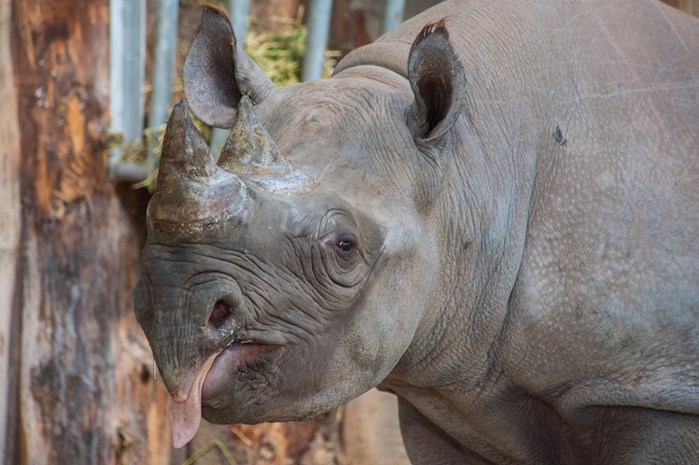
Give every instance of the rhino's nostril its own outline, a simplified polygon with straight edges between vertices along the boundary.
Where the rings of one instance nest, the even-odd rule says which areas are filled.
[[[231,311],[230,306],[223,301],[219,300],[214,305],[209,318],[208,324],[215,329],[219,329],[230,319],[232,315]]]

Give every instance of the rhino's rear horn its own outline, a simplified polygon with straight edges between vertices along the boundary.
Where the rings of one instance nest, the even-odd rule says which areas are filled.
[[[256,115],[251,101],[247,96],[243,96],[239,103],[236,121],[224,146],[218,161],[218,165],[230,172],[241,172],[252,166],[262,167],[271,165],[277,162],[280,156],[276,145],[269,134],[263,126]]]
[[[247,96],[243,96],[238,106],[236,121],[222,150],[217,164],[223,171],[239,176],[251,185],[276,192],[281,191],[301,191],[310,187],[312,180],[303,173],[295,168],[287,159],[282,156],[276,144],[255,113],[252,101]]]

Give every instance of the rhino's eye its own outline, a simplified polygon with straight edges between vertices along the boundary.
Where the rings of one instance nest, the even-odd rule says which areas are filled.
[[[336,242],[335,246],[340,254],[345,256],[345,257],[349,256],[350,252],[354,251],[357,247],[357,240],[352,235],[343,237]]]
[[[348,239],[345,239],[338,241],[336,245],[339,250],[345,253],[351,252],[354,248],[355,246],[353,241]]]

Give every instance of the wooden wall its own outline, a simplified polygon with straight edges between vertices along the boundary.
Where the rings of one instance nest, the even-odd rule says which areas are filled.
[[[690,15],[699,16],[699,0],[661,0],[666,3]]]
[[[8,379],[20,383],[7,405],[8,417],[5,464],[169,464],[173,456],[166,417],[166,393],[160,382],[154,382],[149,349],[133,316],[130,294],[138,275],[146,199],[144,193],[112,184],[106,177],[109,118],[108,71],[109,0],[1,0],[3,19],[12,6],[11,28],[4,21],[1,28],[2,86],[13,85],[17,105],[8,104],[3,92],[2,129],[1,209],[13,211],[14,218],[3,214],[0,231],[12,231],[7,225],[20,228],[17,278],[21,291],[13,294],[2,277],[0,287],[4,325],[6,307],[19,322],[11,327],[14,344],[21,342],[18,359],[13,359]],[[14,45],[10,61],[6,49],[9,32]],[[16,218],[21,205],[20,221]],[[7,78],[8,69],[14,77]]]

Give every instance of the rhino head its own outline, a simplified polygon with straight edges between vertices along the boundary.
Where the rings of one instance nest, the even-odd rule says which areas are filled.
[[[427,310],[439,291],[439,233],[429,217],[437,214],[430,208],[439,192],[438,170],[433,154],[451,144],[451,131],[460,111],[463,76],[442,24],[425,29],[411,49],[407,77],[375,66],[347,71],[332,79],[277,89],[238,46],[226,15],[208,7],[184,68],[185,90],[190,109],[206,123],[232,129],[217,163],[191,119],[184,101],[174,107],[167,127],[156,190],[148,208],[148,237],[143,256],[142,276],[134,292],[135,312],[152,348],[162,378],[171,395],[170,409],[175,447],[181,447],[195,434],[202,416],[215,423],[251,423],[309,418],[339,406],[382,382],[400,363],[423,327],[430,324]]]

